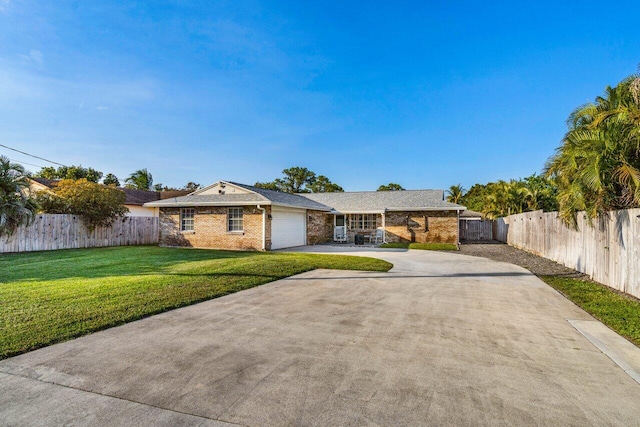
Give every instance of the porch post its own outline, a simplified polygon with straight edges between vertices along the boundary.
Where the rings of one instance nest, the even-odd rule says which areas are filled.
[[[382,217],[383,238],[383,243],[386,243],[386,218],[384,210],[381,215]]]

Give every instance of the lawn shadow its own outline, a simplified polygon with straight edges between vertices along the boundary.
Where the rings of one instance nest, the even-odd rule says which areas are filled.
[[[268,255],[264,253],[183,248],[164,248],[153,246],[131,246],[127,247],[118,247],[83,249],[76,249],[0,255],[0,283],[41,281],[74,278],[96,278],[137,275],[174,274],[170,270],[184,264],[195,262],[249,258]]]

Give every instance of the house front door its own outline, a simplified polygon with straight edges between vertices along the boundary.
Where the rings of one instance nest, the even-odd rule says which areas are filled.
[[[346,223],[345,215],[334,215],[334,241],[341,242],[347,242]]]

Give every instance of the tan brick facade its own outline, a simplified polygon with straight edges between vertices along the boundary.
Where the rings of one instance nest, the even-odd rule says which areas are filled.
[[[263,211],[254,206],[244,206],[243,211],[243,232],[227,232],[227,207],[195,207],[194,231],[180,232],[180,208],[160,208],[160,245],[167,246],[182,246],[198,248],[224,249],[235,250],[263,250],[262,234],[263,218]],[[266,249],[269,250],[271,245],[271,224],[267,217],[266,224]],[[270,206],[266,206],[268,215],[270,212]]]
[[[244,206],[243,211],[244,232],[227,232],[227,207],[195,207],[194,231],[180,232],[180,208],[160,208],[160,245],[233,250],[263,250],[263,212],[255,206]],[[384,221],[386,233],[385,242],[451,243],[456,244],[458,240],[458,217],[456,211],[422,211],[420,212],[386,212]],[[334,216],[326,212],[307,210],[307,244],[313,245],[333,241]],[[265,222],[266,242],[264,250],[271,250],[271,207],[267,205]],[[350,215],[346,215],[349,242],[353,242],[355,234],[369,235],[376,230],[351,229]],[[382,215],[376,213],[376,227],[383,227]]]
[[[329,242],[333,239],[333,215],[328,214],[327,212],[317,211],[308,211],[307,220],[307,244],[312,245]]]
[[[386,240],[388,242],[446,243],[458,244],[458,216],[456,211],[422,211],[420,212],[387,212],[385,218]]]

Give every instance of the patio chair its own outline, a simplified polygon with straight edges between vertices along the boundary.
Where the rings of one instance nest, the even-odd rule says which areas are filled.
[[[375,232],[368,236],[369,242],[370,243],[374,244],[383,243],[384,239],[384,230],[381,228],[377,228]]]

